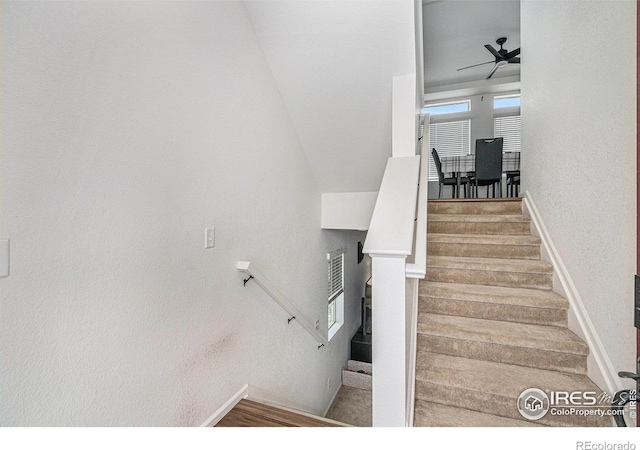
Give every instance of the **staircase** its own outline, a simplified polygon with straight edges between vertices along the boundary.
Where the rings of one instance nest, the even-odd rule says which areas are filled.
[[[420,283],[416,375],[415,426],[611,426],[611,419],[596,416],[560,415],[547,414],[540,420],[530,421],[522,417],[516,406],[518,397],[525,389],[534,387],[546,391],[601,391],[586,377],[588,346],[567,328],[568,301],[552,291],[553,267],[540,259],[540,240],[530,234],[530,218],[522,213],[521,199],[429,201],[427,278]]]

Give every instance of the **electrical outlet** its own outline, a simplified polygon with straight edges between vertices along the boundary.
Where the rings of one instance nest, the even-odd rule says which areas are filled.
[[[331,388],[331,377],[329,377],[327,381],[327,389],[330,390]]]
[[[316,319],[314,323],[314,326],[316,330],[319,330],[320,323],[319,319]]]
[[[209,228],[205,229],[205,249],[209,248],[213,248],[215,245],[215,229],[213,228]]]

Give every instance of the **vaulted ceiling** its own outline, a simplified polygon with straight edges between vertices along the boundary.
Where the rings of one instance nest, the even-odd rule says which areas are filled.
[[[479,86],[493,84],[508,79],[512,82],[515,76],[519,79],[520,64],[510,64],[497,70],[490,80],[485,80],[493,67],[493,63],[458,71],[462,67],[496,60],[485,47],[485,43],[493,46],[497,51],[500,47],[495,43],[498,37],[507,37],[504,48],[510,51],[520,47],[520,0],[473,0],[469,1],[453,0],[423,0],[423,11],[425,86],[427,92],[447,86],[465,83],[473,83]]]

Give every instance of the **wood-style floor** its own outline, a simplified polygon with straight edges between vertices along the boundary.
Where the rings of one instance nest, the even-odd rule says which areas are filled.
[[[224,417],[216,424],[216,427],[337,427],[344,426],[339,423],[297,413],[287,410],[243,399]]]

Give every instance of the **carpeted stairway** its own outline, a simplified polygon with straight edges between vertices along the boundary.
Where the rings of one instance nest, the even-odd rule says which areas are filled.
[[[537,421],[524,420],[516,406],[517,398],[525,389],[533,387],[550,391],[601,391],[586,377],[588,346],[567,328],[568,301],[552,291],[553,266],[540,260],[540,240],[530,234],[530,217],[523,215],[520,199],[489,201],[430,201],[428,207],[428,247],[427,277],[420,285],[416,382],[415,426],[611,426],[611,419],[594,416],[556,416],[549,414]]]

